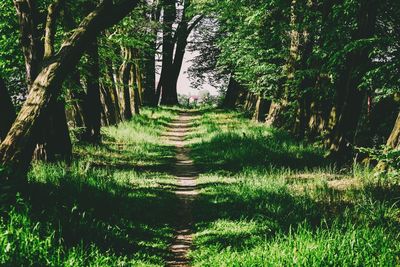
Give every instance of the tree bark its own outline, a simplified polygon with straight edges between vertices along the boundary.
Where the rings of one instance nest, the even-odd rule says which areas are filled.
[[[129,48],[123,47],[122,46],[123,62],[121,66],[120,65],[119,77],[120,75],[120,80],[119,82],[120,84],[123,103],[123,116],[124,120],[129,120],[133,117],[131,105],[130,83],[130,72],[132,65],[132,61],[131,63],[132,57],[131,51]]]
[[[12,102],[5,83],[3,79],[1,77],[0,80],[0,115],[1,113],[0,122],[0,142],[2,141],[7,134],[11,126],[15,119],[16,115],[14,106]]]
[[[387,141],[386,145],[391,148],[395,149],[399,149],[400,147],[400,113],[399,113],[396,121],[392,131]]]
[[[48,161],[53,162],[59,160],[63,160],[69,162],[72,158],[72,145],[69,133],[65,110],[65,104],[63,100],[58,100],[50,105],[47,111],[51,114],[48,118],[47,116],[41,125],[49,125],[44,130],[42,129],[41,133],[38,137],[38,141],[34,152],[33,159]]]
[[[135,64],[131,64],[131,66],[129,70],[129,82],[131,105],[131,109],[133,114],[136,115],[140,114],[140,108],[139,110],[140,102],[139,93],[139,89],[137,81],[137,65]]]
[[[271,101],[268,100],[261,96],[259,96],[257,101],[253,118],[254,121],[259,122],[265,122],[266,116],[271,104]]]
[[[338,97],[339,101],[336,107],[337,119],[334,125],[331,141],[330,150],[330,156],[339,162],[344,162],[351,153],[354,142],[354,138],[362,108],[363,100],[366,95],[364,90],[357,89],[363,75],[371,62],[369,58],[369,48],[364,48],[349,54],[347,61],[347,65],[342,74],[341,80],[338,84]],[[355,40],[373,37],[377,15],[377,4],[375,0],[363,0],[360,5],[358,21],[358,29],[354,37]]]
[[[55,2],[49,5],[48,10],[45,29],[44,48],[44,59],[47,59],[54,55],[54,43],[56,31],[57,21],[60,12],[61,6],[62,5],[64,4],[65,0],[56,0]]]
[[[40,40],[40,35],[37,28],[38,23],[37,19],[38,16],[35,3],[37,1],[27,0],[14,0],[14,5],[16,9],[19,21],[21,42],[22,50],[24,55],[26,72],[26,80],[29,89],[38,74],[40,70],[40,64],[43,58],[43,47]]]
[[[392,131],[386,143],[387,148],[390,149],[395,149],[399,150],[400,148],[400,111],[395,122],[395,123]],[[375,168],[376,171],[383,171],[387,169],[388,168],[386,163],[382,161],[378,163],[378,164]]]
[[[236,106],[238,98],[240,93],[243,89],[240,85],[234,78],[232,75],[231,75],[226,93],[223,101],[221,105],[222,108],[227,109],[234,109]]]
[[[2,172],[2,178],[6,179],[10,179],[24,176],[30,164],[35,142],[40,125],[39,123],[48,110],[49,104],[55,101],[60,93],[61,85],[66,77],[74,68],[78,62],[84,51],[86,44],[90,43],[97,34],[107,27],[112,25],[120,20],[125,16],[137,5],[138,1],[125,0],[114,3],[108,0],[102,2],[99,6],[84,19],[78,28],[74,30],[72,35],[64,42],[59,52],[53,57],[49,61],[43,68],[33,83],[26,101],[6,137],[0,146],[0,163],[6,168],[6,172]]]
[[[84,110],[83,105],[85,98],[85,94],[82,87],[81,81],[81,77],[79,71],[75,71],[71,76],[71,88],[68,89],[69,96],[69,100],[71,103],[71,122],[74,128],[84,128]],[[77,139],[81,139],[80,135]]]
[[[266,118],[266,124],[267,126],[280,127],[282,124],[282,118],[281,113],[283,109],[282,106],[286,105],[281,103],[274,101],[273,100],[270,106],[268,114]]]
[[[141,65],[140,54],[138,50],[136,49],[135,48],[134,54],[135,60],[134,58],[135,75],[135,79],[137,91],[136,94],[138,95],[136,96],[137,102],[137,111],[139,110],[138,108],[143,105],[143,75]],[[139,112],[135,113],[138,114]]]
[[[34,160],[54,161],[60,159],[64,159],[69,161],[72,157],[72,148],[65,112],[65,105],[63,101],[57,100],[52,106],[48,114],[47,118],[43,118],[42,124],[47,126],[42,128],[41,132],[38,136],[38,141],[33,156]],[[45,28],[44,31],[44,44],[42,54],[37,51],[36,58],[30,64],[32,64],[40,68],[43,63],[43,61],[49,59],[54,53],[54,43],[56,31],[56,26],[60,8],[64,1],[62,0],[56,0],[55,2],[49,5]],[[36,76],[29,76],[38,74],[32,74],[27,73],[27,80],[36,78]],[[36,29],[37,25],[34,25],[33,34],[39,35]],[[40,40],[37,41],[36,47],[30,47],[30,49],[38,49]],[[36,10],[31,10],[32,14],[36,14]],[[26,62],[27,66],[29,63]]]
[[[173,90],[173,88],[171,85],[171,81],[174,74],[172,70],[173,60],[174,46],[175,44],[173,36],[173,25],[176,19],[176,5],[175,0],[165,0],[163,8],[164,12],[163,17],[163,36],[162,59],[162,67],[159,84],[157,90],[157,94],[161,94],[161,105],[177,105],[178,103],[177,92]]]
[[[108,106],[107,111],[108,109],[109,122],[112,126],[122,121],[121,109],[118,92],[118,85],[117,87],[118,81],[117,74],[115,73],[114,68],[113,61],[108,57],[105,62],[106,66],[106,75],[108,83],[104,85],[104,90],[105,90],[104,94],[105,100],[109,104],[105,104]]]
[[[112,90],[109,85],[102,83],[100,85],[101,98],[102,100],[103,114],[104,112],[103,124],[104,126],[115,125],[117,122],[115,107],[115,105],[113,99]]]
[[[155,86],[156,80],[156,74],[155,70],[156,66],[155,61],[155,53],[151,51],[151,52],[146,53],[145,68],[144,90],[143,91],[143,104],[149,106],[155,106],[158,104],[156,100],[156,90]],[[154,41],[153,47],[157,46],[156,45]]]
[[[255,94],[251,92],[250,91],[247,95],[245,103],[244,108],[245,111],[250,113],[251,114],[253,113],[256,107],[257,100],[258,100],[257,96]]]
[[[146,52],[145,55],[144,68],[145,74],[143,96],[143,104],[154,107],[158,105],[160,94],[157,99],[156,82],[156,63],[155,59],[157,50],[157,36],[158,32],[157,28],[152,29],[153,39],[151,45],[151,50]],[[157,4],[154,9],[151,10],[148,16],[150,21],[158,23],[160,19],[161,9],[161,5]]]
[[[190,26],[189,26],[185,16],[185,9],[184,11],[182,20],[179,24],[178,28],[176,32],[176,38],[175,36],[176,43],[175,54],[173,59],[173,63],[171,67],[171,75],[169,81],[166,85],[172,87],[168,90],[172,96],[172,94],[177,97],[177,85],[179,77],[183,63],[184,56],[185,54],[189,36],[192,31],[200,22],[203,18],[203,16],[199,16],[194,20]]]
[[[88,63],[89,65],[89,74],[87,78],[87,91],[84,102],[84,115],[85,127],[84,141],[94,144],[100,143],[101,139],[100,131],[101,127],[101,110],[100,87],[100,80],[99,82],[100,74],[99,63],[98,46],[97,39],[88,47],[87,52],[89,59]]]

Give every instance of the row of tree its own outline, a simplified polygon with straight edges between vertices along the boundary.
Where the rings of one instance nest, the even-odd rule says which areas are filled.
[[[227,92],[221,106],[228,108],[240,106],[252,112],[254,119],[291,131],[300,139],[321,140],[328,149],[332,158],[341,162],[349,159],[357,146],[379,146],[387,141],[387,146],[400,149],[400,117],[399,112],[400,74],[400,2],[392,0],[280,0],[276,1],[254,0],[223,0],[208,2],[204,7],[214,22],[202,25],[199,35],[208,45],[200,46],[203,52],[195,61],[193,71],[203,78],[205,69],[216,79],[221,79],[221,74],[230,76]],[[213,30],[217,24],[218,30]]]
[[[109,0],[98,1],[90,0],[71,1],[65,0],[42,1],[26,0],[5,0],[0,7],[4,13],[0,21],[0,32],[11,36],[1,39],[2,47],[0,62],[0,103],[1,110],[0,127],[0,158],[2,175],[6,178],[24,176],[32,159],[50,161],[71,159],[72,155],[71,128],[77,140],[93,144],[101,143],[101,127],[105,125],[114,125],[139,113],[142,105],[156,106],[160,103],[171,105],[178,104],[177,83],[190,33],[204,17],[195,13],[189,0],[183,1],[168,0],[143,2],[128,0],[113,1]],[[159,58],[161,62],[160,80],[156,86],[156,72]]]
[[[49,160],[70,160],[72,151],[70,132],[72,127],[78,140],[95,144],[101,142],[101,126],[116,124],[139,113],[141,105],[178,104],[177,82],[187,47],[200,51],[190,71],[191,77],[201,81],[207,77],[214,81],[229,80],[222,104],[226,108],[242,107],[253,114],[254,119],[292,131],[299,139],[322,140],[334,159],[345,162],[356,146],[375,146],[386,142],[390,148],[399,148],[400,138],[399,98],[400,42],[400,2],[392,0],[203,0],[156,0],[140,2],[135,0],[78,0],[5,0],[0,3],[0,34],[7,38],[0,38],[0,158],[2,176],[7,178],[26,173],[32,159]],[[156,72],[161,64],[159,81],[156,85]],[[197,29],[190,43],[188,37]]]

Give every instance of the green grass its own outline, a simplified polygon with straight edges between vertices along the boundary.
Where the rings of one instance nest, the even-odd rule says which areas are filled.
[[[168,164],[174,156],[174,150],[164,144],[160,136],[166,129],[168,122],[176,117],[176,111],[161,109],[153,111],[145,109],[140,116],[136,116],[132,121],[123,123],[117,127],[104,128],[104,143],[99,146],[76,145],[75,150],[75,160],[71,166],[36,163],[29,174],[29,184],[17,198],[17,203],[11,206],[3,205],[1,213],[0,230],[0,265],[15,266],[163,266],[168,255],[168,245],[173,235],[173,222],[175,197],[172,186],[175,178],[168,174]]]
[[[397,177],[377,176],[367,168],[359,166],[346,170],[339,170],[323,157],[325,151],[319,147],[298,142],[285,133],[250,121],[238,113],[214,110],[200,110],[193,124],[193,131],[187,136],[194,161],[199,170],[198,189],[201,193],[192,205],[195,223],[194,247],[190,254],[193,266],[400,266],[400,183]],[[103,129],[104,143],[99,146],[76,144],[74,148],[74,162],[70,165],[36,163],[28,175],[29,184],[17,195],[13,205],[2,204],[0,208],[0,266],[164,266],[169,256],[168,247],[171,241],[177,213],[174,189],[175,178],[169,174],[175,153],[173,147],[166,145],[161,137],[168,128],[168,123],[177,117],[179,108],[169,109],[145,110],[131,121]]]
[[[202,172],[198,181],[201,194],[196,201],[195,249],[190,253],[194,266],[393,266],[400,265],[400,211],[399,207],[400,193],[398,181],[382,180],[366,168],[358,167],[353,170],[338,171],[323,158],[324,151],[316,147],[296,142],[286,134],[256,123],[250,122],[237,113],[217,112],[205,113],[196,124],[196,130],[191,136],[192,156]]]

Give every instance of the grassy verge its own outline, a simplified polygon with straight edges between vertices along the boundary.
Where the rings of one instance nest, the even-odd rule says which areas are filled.
[[[352,171],[338,171],[325,160],[321,149],[296,142],[284,133],[268,128],[263,125],[249,122],[236,113],[206,112],[196,122],[196,130],[190,136],[192,151],[192,156],[202,172],[198,182],[201,193],[195,204],[196,223],[195,248],[191,255],[194,266],[395,266],[400,264],[400,204],[399,180],[388,180],[384,177],[376,177],[367,169],[355,167]]]
[[[176,117],[176,111],[161,109],[157,110],[144,110],[141,115],[116,127],[104,128],[104,143],[99,146],[75,145],[75,160],[71,166],[60,164],[35,164],[29,174],[29,182],[24,191],[17,196],[17,203],[11,206],[5,205],[1,206],[0,237],[0,265],[13,266],[163,266],[168,255],[168,244],[173,234],[172,224],[173,220],[175,196],[172,190],[174,178],[168,174],[168,163],[174,156],[173,149],[165,145],[160,137],[166,129],[168,122]]]

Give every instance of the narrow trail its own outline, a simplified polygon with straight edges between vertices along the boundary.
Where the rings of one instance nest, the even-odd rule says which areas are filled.
[[[193,224],[192,205],[194,200],[198,194],[196,186],[196,180],[198,173],[189,155],[189,150],[186,146],[185,138],[192,128],[192,121],[196,116],[192,113],[181,113],[178,119],[170,123],[170,129],[165,136],[168,140],[168,142],[176,148],[176,159],[172,174],[176,176],[177,180],[176,188],[175,192],[178,198],[175,231],[175,237],[170,247],[170,251],[172,255],[171,259],[167,262],[167,266],[178,267],[190,266],[187,255],[192,245],[192,228]]]

